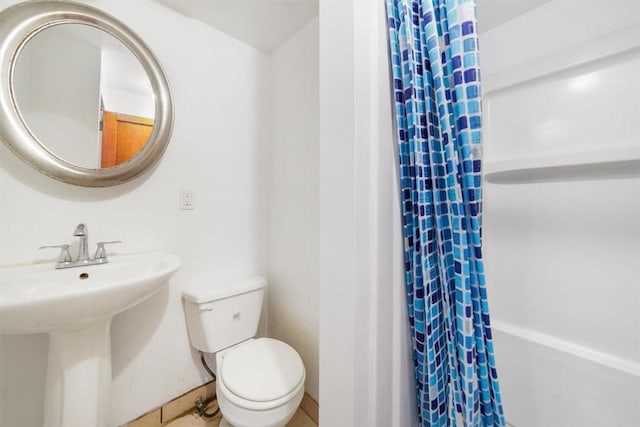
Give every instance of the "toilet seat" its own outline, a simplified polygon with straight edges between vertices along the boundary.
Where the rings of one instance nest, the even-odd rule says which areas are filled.
[[[217,382],[221,392],[231,401],[235,404],[246,409],[263,410],[277,407],[287,402],[297,395],[304,386],[305,372],[304,366],[300,357],[296,351],[286,343],[269,338],[251,339],[234,348],[222,356],[219,361]]]

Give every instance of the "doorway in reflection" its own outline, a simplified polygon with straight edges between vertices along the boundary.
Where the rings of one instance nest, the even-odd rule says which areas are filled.
[[[139,153],[144,147],[153,129],[154,120],[148,118],[107,111],[103,111],[102,139],[101,144],[101,167],[104,168],[116,166],[129,160]]]

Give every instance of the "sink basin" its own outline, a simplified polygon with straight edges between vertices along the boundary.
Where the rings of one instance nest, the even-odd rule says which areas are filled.
[[[147,253],[141,254],[111,256],[107,264],[55,270],[52,263],[5,268],[0,268],[0,334],[18,334],[48,332],[63,329],[75,328],[99,319],[109,318],[137,304],[159,291],[180,265],[179,257],[167,254]]]
[[[45,395],[44,427],[106,427],[108,423],[109,396],[111,383],[111,364],[110,329],[113,316],[140,303],[160,290],[180,265],[180,258],[168,254],[149,253],[141,254],[111,256],[107,264],[56,270],[53,263],[4,268],[0,268],[0,334],[48,333],[50,337]]]

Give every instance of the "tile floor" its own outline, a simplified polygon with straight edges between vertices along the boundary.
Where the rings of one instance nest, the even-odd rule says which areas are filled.
[[[196,399],[211,400],[215,395],[215,382],[211,381],[184,394],[156,409],[120,427],[219,427],[221,415],[208,419],[199,416],[193,405]],[[313,420],[318,418],[318,405],[309,395],[305,394],[300,407],[286,427],[318,427]],[[218,407],[215,400],[208,405],[207,412],[212,413]],[[312,414],[311,418],[308,413]]]
[[[163,427],[218,427],[221,417],[219,415],[209,420],[205,419],[194,413],[188,413],[163,425]],[[305,412],[300,409],[298,410],[292,419],[287,425],[287,427],[318,427]]]

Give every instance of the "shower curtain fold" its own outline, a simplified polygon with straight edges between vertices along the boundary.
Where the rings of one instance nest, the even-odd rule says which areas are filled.
[[[493,349],[482,257],[481,94],[477,26],[474,0],[386,0],[394,103],[397,128],[406,286],[417,392],[418,413],[423,426],[501,426],[505,424]]]

